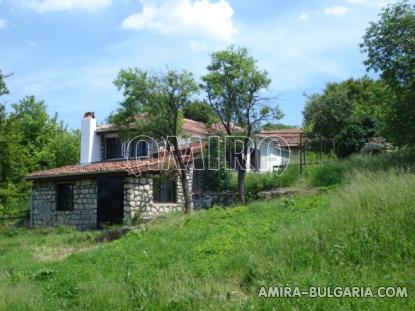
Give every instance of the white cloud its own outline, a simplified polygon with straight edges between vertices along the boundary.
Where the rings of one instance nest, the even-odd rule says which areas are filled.
[[[153,2],[141,0],[143,6],[141,12],[128,16],[122,23],[122,27],[126,29],[139,30],[151,30],[166,34],[173,33],[187,33],[206,34],[215,38],[227,41],[231,39],[237,31],[232,19],[234,11],[227,0],[221,0],[217,2],[212,2],[209,0],[168,0],[162,4],[158,5]]]
[[[308,21],[309,19],[309,13],[303,13],[296,19],[299,21]]]
[[[191,41],[189,45],[192,51],[196,53],[199,53],[205,51],[207,47],[206,44],[207,43],[196,41]]]
[[[391,0],[344,0],[347,2],[351,4],[364,5],[377,6],[377,7],[381,6],[385,6],[386,4],[395,2],[397,1]]]
[[[328,7],[324,8],[324,14],[328,15],[339,16],[348,14],[351,11],[350,8],[342,6],[336,6],[332,7]]]
[[[22,6],[31,9],[35,10],[37,12],[42,13],[50,11],[80,10],[93,11],[101,9],[106,7],[111,4],[112,0],[17,0],[16,2]]]
[[[0,19],[0,29],[5,28],[6,24],[6,21],[4,19]]]

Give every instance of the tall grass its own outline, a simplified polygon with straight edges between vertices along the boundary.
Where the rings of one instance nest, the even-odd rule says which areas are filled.
[[[310,185],[316,187],[326,187],[340,184],[344,182],[347,174],[355,170],[362,171],[375,172],[386,171],[390,169],[402,169],[415,172],[415,149],[404,149],[399,152],[388,154],[382,154],[374,156],[354,155],[345,160],[335,160],[319,165],[307,167],[305,171],[305,177]]]
[[[157,310],[304,310],[414,310],[415,202],[415,175],[404,169],[388,169],[387,171],[353,170],[344,174],[344,185],[329,193],[315,196],[295,197],[266,202],[255,202],[243,207],[225,209],[217,208],[202,211],[188,216],[178,215],[165,218],[144,226],[116,241],[91,250],[75,252],[71,256],[50,261],[32,255],[43,251],[42,246],[53,248],[70,248],[91,243],[65,230],[58,232],[17,231],[14,235],[0,237],[0,310],[70,310],[134,309]],[[408,286],[409,298],[321,299],[259,299],[258,294],[260,286],[296,285],[302,288],[313,286]]]
[[[288,187],[295,183],[301,176],[300,171],[299,165],[291,165],[283,172],[266,172],[262,173],[254,172],[249,172],[246,174],[245,185],[245,190],[248,197],[252,198],[256,198],[256,196],[260,191],[270,190],[283,187]],[[233,174],[230,180],[230,189],[237,192],[237,178],[236,174]]]

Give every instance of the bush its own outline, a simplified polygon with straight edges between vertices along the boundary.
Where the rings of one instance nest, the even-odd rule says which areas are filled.
[[[259,192],[269,190],[276,189],[282,187],[286,187],[290,186],[300,178],[300,169],[298,165],[292,165],[287,168],[284,172],[267,172],[263,173],[255,172],[249,172],[246,174],[245,185],[245,190],[247,195],[251,198],[255,198]],[[237,174],[235,173],[231,175],[230,184],[230,189],[233,191],[237,191]]]
[[[364,171],[373,172],[386,171],[392,169],[401,169],[415,172],[415,151],[412,149],[407,149],[403,148],[399,152],[387,154],[381,154],[373,156],[356,155],[344,160],[333,161],[320,165],[312,167],[307,167],[306,171],[306,175],[309,185],[316,187],[323,187],[334,186],[340,184],[344,181],[347,174],[356,171]]]
[[[336,162],[330,162],[320,166],[321,167],[314,168],[308,171],[309,181],[310,185],[316,187],[325,187],[332,186],[338,184],[342,182],[344,178],[344,174],[345,170],[343,165],[338,161]]]

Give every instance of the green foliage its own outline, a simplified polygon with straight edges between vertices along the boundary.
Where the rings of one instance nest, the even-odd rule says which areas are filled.
[[[224,144],[220,143],[219,139],[211,139],[209,144],[209,148],[208,152],[204,152],[203,157],[195,160],[195,167],[200,168],[198,169],[204,168],[204,170],[197,171],[196,173],[199,177],[199,187],[204,190],[222,191],[228,189],[231,177],[231,172],[226,169],[225,154],[224,155],[225,149]],[[210,152],[210,156],[206,153]],[[203,158],[204,163],[201,162]]]
[[[365,34],[361,46],[362,53],[368,54],[365,63],[368,70],[373,70],[380,73],[382,78],[397,98],[388,105],[389,112],[386,116],[388,131],[396,143],[403,144],[408,143],[415,144],[415,124],[413,120],[415,117],[414,105],[415,97],[415,60],[414,56],[415,42],[413,39],[415,36],[415,5],[407,3],[409,1],[403,1],[388,6],[382,10],[379,21],[371,23]]]
[[[188,171],[188,166],[182,155],[182,151],[177,138],[183,133],[182,126],[183,121],[182,112],[183,108],[188,104],[194,94],[198,91],[198,87],[191,73],[187,71],[180,71],[169,70],[159,73],[152,73],[137,69],[120,70],[121,71],[114,82],[118,89],[123,91],[124,97],[117,112],[109,118],[119,129],[124,130],[124,135],[128,137],[139,135],[147,135],[160,142],[165,142],[167,150],[172,150],[178,167],[181,182],[184,195],[185,206],[184,208],[185,212],[190,212],[192,207],[191,200],[191,195],[188,190],[186,175]]]
[[[303,113],[304,117],[303,125],[307,130],[320,133],[327,138],[333,138],[351,123],[358,124],[366,131],[370,131],[372,135],[384,134],[384,120],[385,116],[388,112],[387,106],[393,98],[393,97],[383,83],[379,81],[373,80],[366,76],[360,79],[351,79],[338,83],[328,83],[322,94],[316,94],[309,96]]]
[[[273,118],[276,120],[283,118],[282,112],[277,105],[273,106],[269,105],[269,98],[265,97],[262,93],[267,90],[271,82],[267,72],[259,69],[254,58],[250,56],[246,48],[231,46],[228,49],[216,52],[211,55],[211,62],[207,67],[208,73],[201,77],[203,82],[202,87],[206,91],[208,102],[216,113],[228,136],[237,135],[242,135],[246,137],[243,142],[244,146],[240,163],[240,167],[237,167],[238,175],[238,194],[241,202],[245,202],[244,184],[245,180],[246,160],[248,153],[248,146],[249,140],[253,135],[254,131],[259,128],[260,124],[267,119]]]
[[[143,135],[148,135],[156,139],[163,140],[170,136],[177,136],[181,134],[182,130],[182,109],[187,105],[191,97],[199,90],[195,82],[191,73],[187,71],[178,72],[171,70],[159,73],[154,73],[136,69],[121,70],[117,78],[114,82],[118,89],[123,92],[124,98],[115,114],[112,114],[109,119],[112,123],[116,124],[119,128],[129,130],[131,135],[131,128],[133,127],[134,134]]]
[[[262,131],[263,130],[278,130],[291,129],[296,128],[295,126],[283,124],[281,123],[274,123],[268,122],[261,126]]]
[[[183,114],[185,118],[201,122],[210,125],[218,122],[217,117],[215,112],[209,104],[204,100],[196,100],[186,104],[183,108]]]
[[[367,68],[381,73],[382,78],[395,87],[404,89],[414,86],[415,80],[415,60],[413,56],[415,45],[413,38],[415,37],[415,5],[407,3],[409,1],[403,1],[386,7],[381,12],[379,21],[375,22],[371,22],[363,38],[363,42],[361,45],[362,52],[368,55],[365,64]]]
[[[380,154],[372,157],[360,155],[356,155],[344,160],[331,161],[320,165],[311,166],[306,168],[305,175],[310,185],[316,187],[337,186],[345,181],[347,176],[355,171],[362,171],[373,172],[386,171],[395,168],[402,170],[406,170],[411,172],[415,172],[415,164],[414,160],[415,156],[415,151],[412,149],[403,149],[397,153],[387,154]]]
[[[245,190],[249,198],[256,198],[258,193],[262,191],[275,189],[279,188],[288,187],[292,185],[301,178],[299,165],[293,165],[288,167],[284,172],[265,172],[261,173],[257,172],[250,172],[246,174],[245,186]],[[234,173],[231,176],[229,187],[231,190],[236,191],[237,187],[237,177]]]
[[[330,162],[323,164],[319,167],[310,169],[307,173],[307,175],[310,185],[316,187],[325,187],[337,185],[344,181],[345,173],[345,169],[338,160],[333,162]]]
[[[12,110],[8,115],[4,114],[4,121],[0,123],[0,215],[8,215],[22,210],[22,206],[28,207],[28,196],[30,189],[30,185],[25,178],[28,173],[38,170],[46,169],[69,164],[76,164],[79,160],[79,150],[80,140],[79,133],[69,131],[57,122],[57,117],[52,118],[48,115],[46,106],[43,101],[38,101],[31,95],[12,105]]]
[[[351,154],[359,152],[367,140],[367,138],[371,136],[365,128],[358,124],[349,124],[342,129],[338,135],[336,135],[334,140],[336,145],[336,150],[338,151],[338,155],[343,158],[347,157]]]
[[[271,82],[266,71],[262,71],[257,67],[255,59],[250,56],[247,49],[239,47],[231,46],[228,49],[216,52],[211,55],[211,62],[207,67],[208,73],[202,77],[203,85],[202,85],[208,96],[208,101],[217,114],[219,118],[224,125],[228,135],[230,135],[235,132],[234,125],[237,124],[242,127],[242,131],[245,136],[251,137],[252,131],[259,126],[262,121],[268,118],[272,117],[277,120],[284,116],[277,106],[272,107],[267,104],[268,98],[261,96],[261,92],[268,89]]]
[[[21,230],[12,236],[0,235],[0,265],[5,273],[0,273],[0,310],[64,310],[81,309],[96,310],[109,309],[124,310],[139,309],[162,310],[248,310],[297,309],[316,310],[358,310],[362,309],[413,310],[415,306],[413,296],[413,257],[415,253],[415,192],[415,176],[407,171],[396,169],[381,171],[385,164],[403,163],[404,157],[400,154],[388,159],[375,158],[372,165],[367,158],[366,167],[382,167],[377,171],[362,169],[347,176],[344,185],[324,195],[300,196],[265,202],[255,202],[246,206],[226,209],[214,208],[186,216],[176,215],[147,224],[145,230],[136,230],[116,241],[95,246],[91,240],[79,238],[93,233],[56,229],[40,230]],[[297,286],[305,289],[311,286],[408,286],[409,298],[373,298],[358,299],[324,298],[259,299],[258,294],[260,286],[285,286]],[[70,249],[72,255],[60,256]],[[53,249],[55,256],[48,256]]]
[[[9,92],[9,91],[6,84],[4,80],[6,77],[2,72],[0,69],[0,96],[6,94],[10,93]]]

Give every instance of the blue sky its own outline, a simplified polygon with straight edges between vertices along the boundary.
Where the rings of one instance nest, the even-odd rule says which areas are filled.
[[[366,72],[363,65],[364,55],[360,54],[358,45],[369,22],[376,20],[382,6],[396,1],[380,0],[302,0],[298,1],[198,0],[13,0],[0,0],[0,69],[5,73],[14,73],[6,80],[11,94],[2,98],[8,107],[26,95],[35,95],[37,99],[45,100],[50,113],[58,112],[59,117],[72,128],[78,128],[84,111],[95,111],[98,121],[102,123],[111,111],[116,109],[121,97],[112,82],[121,68],[136,67],[147,69],[163,69],[166,65],[175,69],[189,69],[198,78],[204,73],[212,51],[225,48],[231,44],[245,46],[258,61],[259,67],[268,71],[272,80],[270,95],[277,96],[277,102],[285,114],[282,122],[294,125],[301,125],[305,98],[302,93],[311,94],[322,90],[326,82],[362,76]]]

